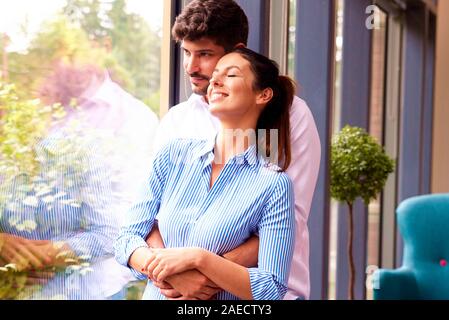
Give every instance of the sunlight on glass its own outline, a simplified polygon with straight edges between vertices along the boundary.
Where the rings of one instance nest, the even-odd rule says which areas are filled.
[[[127,268],[120,266],[113,257],[113,243],[122,219],[123,213],[133,200],[137,188],[145,179],[159,113],[160,71],[163,1],[113,0],[55,0],[42,2],[19,0],[11,2],[0,1],[0,228],[0,299],[105,299],[115,294],[135,279]]]

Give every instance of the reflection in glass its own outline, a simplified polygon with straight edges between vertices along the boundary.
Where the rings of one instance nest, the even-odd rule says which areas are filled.
[[[295,57],[296,25],[296,0],[289,0],[289,6],[288,39],[288,59],[287,63],[288,65],[288,75],[294,79],[295,67]]]
[[[2,38],[1,47],[3,54],[0,87],[0,298],[19,299],[106,299],[118,293],[135,277],[114,261],[112,246],[124,212],[133,200],[136,189],[146,176],[159,105],[160,25],[147,22],[159,21],[134,12],[151,12],[162,17],[162,1],[151,1],[152,10],[140,1],[125,0],[103,1],[72,0],[41,3],[17,0],[2,11],[15,18],[7,26],[1,25]]]

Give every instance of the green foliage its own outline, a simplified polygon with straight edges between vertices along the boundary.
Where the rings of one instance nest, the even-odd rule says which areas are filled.
[[[119,66],[113,73],[113,79],[136,97],[144,101],[159,90],[160,84],[160,49],[161,37],[156,31],[152,30],[144,19],[139,15],[127,12],[125,0],[115,0],[107,3],[99,0],[68,0],[62,11],[74,25],[80,26],[90,40],[103,45],[110,46],[112,56]],[[124,82],[123,75],[128,73]]]
[[[3,263],[0,263],[0,300],[27,300],[34,294],[38,293],[43,288],[43,284],[33,284],[29,283],[28,278],[29,275],[27,271],[19,271],[14,264],[8,264],[3,266]],[[94,271],[90,267],[90,263],[86,262],[82,257],[65,258],[67,266],[58,266],[50,267],[40,270],[44,272],[57,273],[76,274],[83,277],[86,273]],[[61,300],[66,298],[63,296],[54,296],[53,299]]]
[[[62,13],[66,16],[70,18],[71,22],[79,24],[82,29],[86,31],[88,36],[90,40],[99,39],[104,37],[108,34],[104,25],[105,21],[101,17],[102,5],[102,1],[98,0],[67,0],[65,6],[62,10]]]
[[[92,197],[93,191],[84,186],[85,195],[81,198],[68,196],[78,194],[70,191],[81,187],[88,170],[97,170],[85,161],[91,153],[89,147],[90,142],[102,138],[92,132],[83,130],[80,126],[84,118],[80,109],[80,120],[66,121],[66,110],[59,104],[45,106],[38,99],[30,100],[18,98],[16,87],[10,84],[0,83],[0,221],[6,208],[15,214],[8,219],[7,223],[21,232],[31,232],[38,226],[34,218],[23,214],[18,208],[23,208],[23,203],[29,207],[35,207],[40,203],[45,203],[49,212],[53,207],[63,205],[78,208],[85,202],[96,208],[103,206],[113,198],[105,194],[101,197]],[[17,269],[14,263],[6,264],[0,257],[0,299],[21,299],[39,290],[40,286],[26,285],[28,273]],[[61,251],[56,258],[64,260],[64,266],[55,266],[43,271],[71,273],[82,275],[92,271],[88,255],[78,257],[69,255],[68,251]],[[51,144],[43,148],[40,143],[50,134],[50,129],[63,123],[67,137],[62,139],[51,139]],[[56,188],[62,174],[64,178],[62,192]],[[96,152],[108,152],[114,147],[110,144],[103,149]],[[54,248],[62,247],[63,242],[54,242]],[[0,235],[0,253],[3,246],[1,234]],[[80,134],[80,129],[84,135]]]
[[[18,199],[26,199],[28,205],[38,202],[38,198],[45,198],[44,202],[49,204],[47,210],[51,210],[52,203],[57,200],[58,195],[50,196],[55,189],[58,178],[63,174],[63,189],[68,190],[82,186],[86,174],[92,171],[101,171],[106,164],[105,159],[120,144],[111,137],[102,135],[101,130],[83,127],[82,124],[87,121],[87,114],[75,106],[72,107],[77,116],[69,121],[65,120],[66,110],[59,104],[45,106],[38,99],[32,100],[23,100],[18,97],[14,85],[0,84],[0,149],[0,217],[4,207],[9,204],[9,209],[14,211],[14,202]],[[92,207],[97,207],[111,200],[111,195],[101,194],[108,199],[103,199],[98,195],[92,199],[88,197],[90,189],[86,188],[83,200],[90,199]],[[64,122],[63,129],[58,129],[64,136],[60,138],[54,137],[44,147],[41,142],[47,138],[51,129]],[[74,207],[79,207],[82,199],[65,199],[64,204]],[[35,191],[36,197],[23,197],[31,191]],[[11,189],[15,189],[15,195],[10,194]],[[13,182],[16,188],[10,187]],[[102,179],[99,175],[94,179]],[[93,156],[99,161],[93,161]]]
[[[7,300],[20,299],[26,285],[27,279],[27,274],[24,272],[19,272],[15,270],[14,266],[10,265],[5,266],[0,268],[0,300]],[[33,292],[38,289],[38,286],[33,286],[33,288],[30,288],[28,292]]]
[[[108,13],[112,26],[110,30],[110,36],[112,41],[113,53],[117,60],[122,65],[133,75],[134,87],[131,91],[136,97],[143,100],[147,98],[150,94],[158,91],[160,86],[160,36],[153,31],[142,17],[138,15],[130,13],[125,14],[125,0],[115,0],[112,5],[111,9]]]
[[[159,109],[160,95],[160,91],[158,91],[154,93],[147,99],[143,100],[144,103],[157,115],[159,115]]]
[[[349,126],[345,126],[338,134],[333,137],[331,152],[330,171],[331,179],[330,186],[331,196],[337,200],[352,204],[359,196],[367,204],[381,192],[389,175],[394,169],[394,161],[387,156],[382,148],[373,137],[372,137],[363,129]]]
[[[126,11],[126,0],[105,1],[101,0],[67,0],[66,5],[62,8],[61,14],[44,22],[25,53],[8,53],[8,61],[9,81],[22,89],[16,93],[22,98],[29,99],[40,97],[40,91],[57,64],[61,62],[75,67],[87,64],[108,70],[113,80],[137,98],[148,104],[158,113],[159,103],[156,99],[160,86],[160,49],[161,37],[158,31],[152,30],[141,16]]]
[[[42,106],[39,100],[23,100],[19,99],[15,86],[0,83],[0,114],[2,115],[0,119],[0,171],[3,179],[22,174],[26,174],[32,176],[36,174],[38,169],[38,162],[34,151],[34,147],[39,140],[45,135],[51,123],[55,124],[65,116],[65,110],[58,104],[50,106]]]
[[[89,39],[85,32],[74,24],[70,23],[67,18],[61,15],[51,20],[45,22],[36,36],[31,43],[26,53],[11,53],[9,56],[9,67],[10,81],[15,84],[21,89],[18,93],[21,98],[31,99],[39,96],[38,92],[49,76],[54,70],[57,63],[62,63],[75,66],[80,66],[92,64],[100,68],[107,68],[112,73],[118,77],[122,85],[126,86],[131,83],[131,76],[106,49],[99,46],[95,46]]]
[[[147,284],[146,280],[142,281],[137,281],[131,282],[128,286],[126,297],[126,300],[141,300]]]
[[[46,106],[35,98],[50,74],[54,71],[58,62],[73,66],[88,64],[107,69],[115,81],[128,91],[148,104],[154,111],[158,110],[159,94],[160,35],[149,27],[142,17],[126,12],[124,0],[105,1],[101,0],[67,0],[67,5],[57,17],[44,22],[25,53],[8,53],[9,81],[15,85],[0,84],[0,220],[5,207],[18,214],[14,225],[20,230],[30,230],[36,227],[34,221],[21,219],[20,213],[13,209],[19,200],[34,207],[35,202],[44,198],[48,211],[59,202],[65,201],[64,205],[79,207],[82,201],[87,201],[98,207],[105,206],[113,197],[89,199],[90,190],[85,190],[88,199],[62,199],[60,194],[54,194],[55,186],[55,177],[62,172],[66,189],[79,184],[80,175],[86,173],[86,164],[79,159],[87,159],[85,154],[92,142],[101,139],[105,141],[103,150],[96,150],[96,156],[110,155],[115,148],[122,148],[112,137],[100,137],[97,132],[84,132],[82,136],[76,130],[79,124],[73,124],[73,131],[68,139],[53,144],[53,149],[38,152],[35,147],[46,137],[50,129],[65,117],[65,111],[60,104]],[[20,272],[0,261],[0,298],[19,298],[26,279],[26,273]],[[69,269],[75,272],[88,270],[88,261],[75,265]],[[11,194],[11,187],[17,177],[20,177],[20,186],[14,189],[15,194]],[[63,156],[64,161],[57,161]]]

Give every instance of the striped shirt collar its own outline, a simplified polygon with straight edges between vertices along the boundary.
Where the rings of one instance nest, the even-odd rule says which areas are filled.
[[[244,164],[248,165],[253,169],[257,168],[257,166],[266,162],[263,158],[258,155],[257,150],[257,144],[253,144],[247,148],[243,153],[236,155],[229,160],[228,163],[237,164]],[[211,159],[213,159],[212,155],[214,150],[217,135],[215,135],[211,138],[207,139],[203,145],[193,155],[195,159],[210,155]]]

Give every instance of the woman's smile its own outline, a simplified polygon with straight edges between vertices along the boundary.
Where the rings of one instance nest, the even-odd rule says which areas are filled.
[[[218,102],[219,101],[224,99],[229,96],[227,93],[219,91],[212,91],[209,99],[210,103]]]

